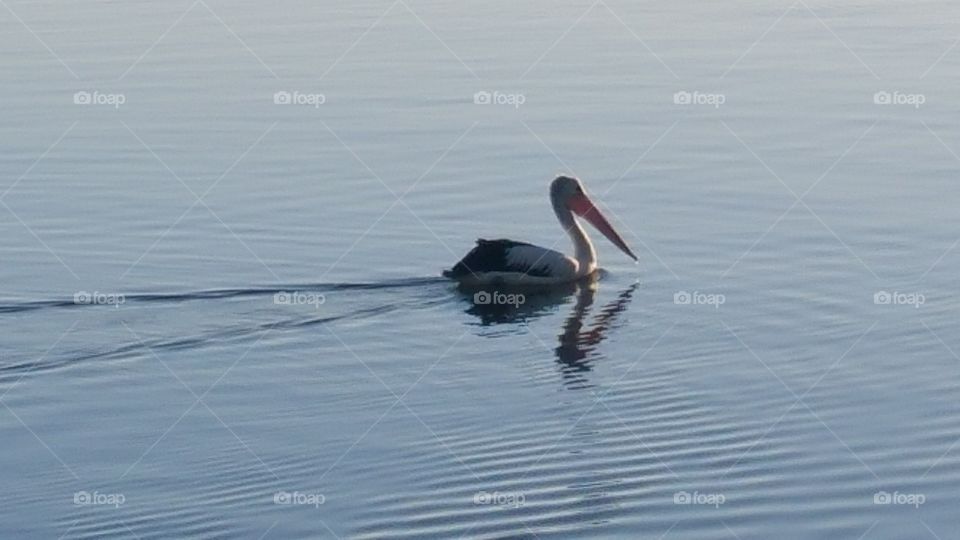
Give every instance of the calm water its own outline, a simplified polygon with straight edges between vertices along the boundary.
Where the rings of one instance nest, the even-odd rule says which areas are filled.
[[[32,538],[665,538],[955,538],[960,472],[960,340],[957,336],[960,136],[956,90],[960,81],[960,8],[953,2],[680,2],[636,4],[619,0],[449,3],[432,0],[313,2],[66,2],[2,0],[0,9],[0,332],[0,536]],[[598,285],[529,296],[519,308],[479,306],[437,276],[482,237],[509,237],[568,249],[547,201],[547,183],[561,171],[579,175],[641,258],[637,266],[594,233],[605,274]]]

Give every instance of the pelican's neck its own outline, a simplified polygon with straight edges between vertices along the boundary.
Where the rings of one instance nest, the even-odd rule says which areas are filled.
[[[591,272],[595,269],[596,261],[596,253],[590,240],[583,228],[575,218],[573,212],[562,202],[552,197],[552,205],[559,222],[569,236],[574,246],[574,258],[578,261],[581,270],[585,273]]]

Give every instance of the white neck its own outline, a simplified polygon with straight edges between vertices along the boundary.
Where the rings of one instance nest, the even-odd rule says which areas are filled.
[[[561,225],[569,236],[574,246],[574,257],[578,262],[583,273],[588,273],[594,270],[596,263],[596,253],[590,240],[583,228],[575,218],[573,212],[561,201],[552,198],[551,202],[555,213]]]

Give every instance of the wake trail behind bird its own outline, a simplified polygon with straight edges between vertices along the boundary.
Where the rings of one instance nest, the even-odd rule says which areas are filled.
[[[283,284],[258,287],[240,288],[212,289],[185,292],[157,293],[134,293],[110,292],[110,296],[123,298],[123,303],[134,302],[162,302],[171,303],[215,299],[226,299],[261,296],[295,292],[332,292],[356,290],[375,290],[425,286],[446,283],[444,278],[410,278],[372,282],[313,283]],[[75,299],[34,300],[0,303],[0,314],[17,313],[47,309],[71,309],[89,307],[103,307],[97,303],[78,301],[75,294]]]
[[[399,291],[405,297],[415,287],[430,289],[447,281],[441,278],[414,278],[378,282],[358,283],[298,284],[264,287],[204,290],[182,293],[140,293],[126,296],[124,304],[118,308],[102,306],[90,313],[110,317],[123,338],[120,342],[100,338],[96,341],[88,341],[72,348],[63,343],[59,348],[65,351],[0,362],[0,384],[16,379],[29,372],[33,375],[77,365],[84,362],[146,357],[166,351],[193,351],[213,346],[260,339],[268,333],[292,331],[321,326],[339,321],[370,319],[390,312],[430,307],[438,303],[456,301],[447,295],[428,293],[432,298],[403,298],[387,297],[386,291]],[[233,313],[237,307],[214,301],[243,298],[253,298],[294,292],[311,293],[346,293],[363,291],[368,293],[345,302],[342,295],[328,308],[288,305],[271,301],[251,311],[256,320],[191,330],[189,334],[149,336],[149,330],[141,332],[142,325],[135,322],[139,319],[162,317],[163,311],[155,312],[153,306],[160,307],[165,304],[172,308],[183,302],[200,302],[190,308],[198,314],[210,311],[206,319],[215,324],[225,318],[214,311],[225,306]],[[85,307],[95,306],[63,301],[42,301],[0,305],[0,313],[18,313]],[[278,310],[294,314],[277,317]],[[83,329],[79,328],[75,333],[82,335]]]

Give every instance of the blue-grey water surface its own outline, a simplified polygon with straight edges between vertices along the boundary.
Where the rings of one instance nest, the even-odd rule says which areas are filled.
[[[960,7],[949,1],[626,2],[621,0],[268,2],[209,0],[146,2],[0,0],[0,442],[0,538],[853,538],[955,538],[960,462],[959,213]],[[594,232],[604,274],[596,286],[527,296],[518,308],[482,306],[437,276],[482,237],[506,237],[569,249],[547,200],[547,184],[558,172],[578,175],[641,258],[637,266]]]

